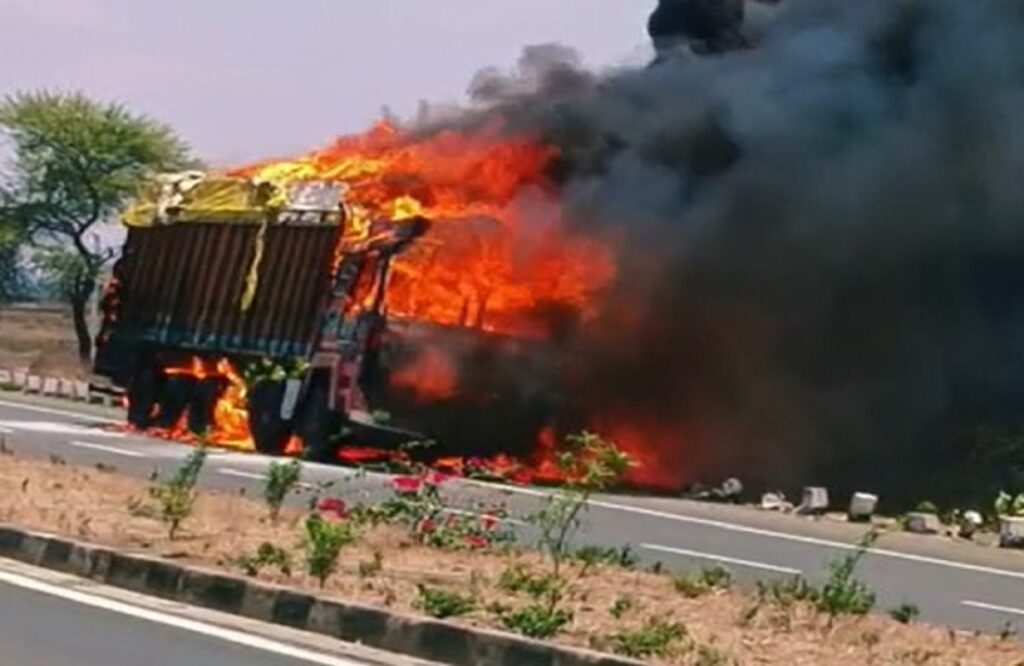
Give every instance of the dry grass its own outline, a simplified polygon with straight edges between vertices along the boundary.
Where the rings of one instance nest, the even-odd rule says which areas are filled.
[[[44,310],[32,310],[16,308],[0,309],[0,367],[27,368],[32,372],[67,377],[82,377],[84,372],[77,358],[76,344],[70,317],[66,312]]]
[[[1014,641],[919,625],[905,626],[883,617],[838,620],[831,628],[823,617],[807,606],[756,605],[755,598],[736,591],[715,592],[696,599],[684,599],[665,576],[602,566],[576,581],[568,604],[574,615],[573,623],[557,640],[583,646],[621,631],[639,626],[650,617],[673,618],[685,625],[696,644],[715,647],[701,655],[694,649],[683,650],[670,664],[755,664],[820,665],[913,664],[990,666],[1024,664],[1024,647]],[[292,551],[296,570],[290,579],[277,572],[260,573],[265,579],[315,590],[316,582],[302,574],[300,546],[303,514],[286,509],[277,525],[268,522],[266,506],[243,497],[205,492],[179,538],[171,543],[156,515],[144,483],[98,470],[0,456],[0,520],[108,545],[239,571],[234,561],[268,541]],[[499,590],[496,583],[502,571],[515,562],[540,572],[542,566],[536,556],[517,552],[486,553],[438,551],[413,543],[399,527],[382,527],[363,534],[357,545],[343,551],[343,569],[328,581],[327,592],[352,600],[409,611],[414,609],[417,583],[424,582],[465,593],[473,589],[482,609],[493,603],[522,604],[526,601]],[[484,609],[455,620],[478,626],[498,626],[495,617]],[[375,552],[381,554],[382,569],[360,576],[359,563],[373,561]],[[629,599],[632,607],[616,620],[608,611],[617,599]]]

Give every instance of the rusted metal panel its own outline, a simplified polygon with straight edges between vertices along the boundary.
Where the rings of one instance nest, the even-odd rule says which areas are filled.
[[[336,225],[272,224],[266,228],[257,290],[250,309],[242,311],[241,303],[261,227],[259,223],[206,224],[191,223],[129,230],[121,267],[121,305],[115,340],[135,346],[146,343],[160,347],[231,354],[310,355],[320,321],[320,312],[329,283],[330,264],[340,228]]]

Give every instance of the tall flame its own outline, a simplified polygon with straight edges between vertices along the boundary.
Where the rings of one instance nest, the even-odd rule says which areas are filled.
[[[279,183],[310,180],[340,181],[347,186],[350,211],[357,221],[423,215],[436,223],[428,236],[398,259],[387,297],[391,315],[519,335],[543,336],[545,331],[537,316],[539,309],[559,305],[585,317],[593,314],[593,296],[615,275],[610,250],[599,242],[570,233],[562,222],[556,189],[545,172],[558,151],[530,138],[504,136],[500,127],[493,125],[471,131],[445,131],[421,137],[382,121],[365,134],[341,138],[323,149],[295,159],[264,162],[235,170],[232,175]]]

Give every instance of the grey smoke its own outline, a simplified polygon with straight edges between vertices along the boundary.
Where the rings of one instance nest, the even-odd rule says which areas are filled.
[[[470,124],[500,113],[513,131],[533,131],[564,150],[552,173],[564,183],[564,206],[580,232],[615,237],[621,273],[604,300],[601,318],[578,329],[566,344],[563,387],[589,416],[632,421],[659,433],[657,465],[678,470],[680,479],[744,473],[769,484],[835,480],[886,490],[910,480],[937,486],[955,469],[950,445],[958,432],[980,423],[1016,423],[1024,417],[1024,44],[1024,4],[1018,0],[791,0],[756,17],[757,47],[704,58],[684,54],[643,70],[597,76],[580,70],[572,54],[555,47],[528,50],[520,76],[486,73],[473,86],[478,109],[459,121]]]

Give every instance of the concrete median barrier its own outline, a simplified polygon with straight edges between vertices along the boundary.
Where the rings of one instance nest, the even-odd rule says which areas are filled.
[[[489,664],[500,666],[640,666],[641,662],[585,650],[552,645],[513,635],[420,617],[310,594],[246,578],[140,554],[125,552],[0,524],[0,557],[57,570],[131,591],[309,631],[387,651],[441,663],[470,666]]]

